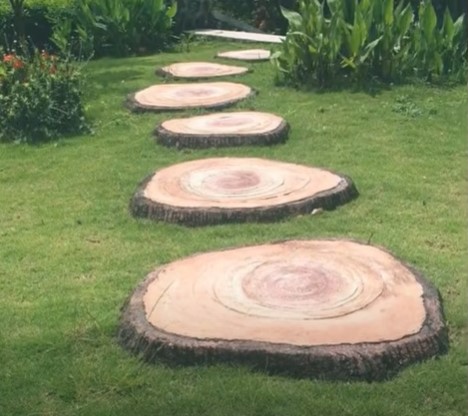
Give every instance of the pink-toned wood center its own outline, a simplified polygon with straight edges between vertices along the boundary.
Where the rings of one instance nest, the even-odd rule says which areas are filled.
[[[143,192],[145,197],[153,201],[171,206],[186,207],[214,207],[239,208],[273,206],[284,203],[309,198],[320,192],[332,189],[340,184],[343,180],[340,176],[324,170],[300,165],[254,158],[216,158],[192,161],[171,166],[159,171],[151,178]]]
[[[225,128],[228,127],[236,127],[240,125],[244,125],[252,121],[251,120],[251,119],[247,117],[241,117],[233,118],[223,117],[225,118],[220,118],[209,123],[210,126]]]
[[[327,345],[398,340],[420,330],[426,317],[423,301],[423,289],[410,270],[386,252],[378,248],[349,241],[314,240],[308,241],[293,241],[201,254],[169,264],[150,276],[152,280],[143,299],[148,321],[156,327],[170,333],[202,339],[250,340],[299,345]]]
[[[236,66],[223,65],[215,63],[205,62],[183,62],[170,65],[162,68],[163,72],[179,78],[195,78],[214,77],[243,74],[247,72],[248,68]]]
[[[242,50],[222,52],[217,54],[217,57],[231,59],[247,61],[259,61],[268,60],[271,55],[270,51],[265,49],[251,49],[247,50]]]
[[[236,170],[238,171],[227,172],[227,174],[221,175],[215,175],[208,177],[206,181],[204,181],[204,186],[208,189],[214,191],[225,191],[244,189],[253,187],[257,186],[260,182],[260,178],[256,173],[248,171]]]
[[[174,133],[183,134],[194,134],[198,135],[209,134],[239,134],[252,135],[270,132],[278,128],[284,121],[282,118],[273,114],[253,111],[246,111],[242,112],[224,112],[186,118],[171,119],[163,122],[162,125],[165,129]]]
[[[136,93],[134,98],[137,103],[144,106],[163,108],[176,108],[187,107],[187,108],[217,105],[242,99],[248,97],[252,91],[249,87],[242,84],[225,82],[213,82],[211,83],[181,84],[164,84],[154,85]]]

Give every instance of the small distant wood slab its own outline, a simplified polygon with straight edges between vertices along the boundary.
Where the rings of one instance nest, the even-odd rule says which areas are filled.
[[[153,173],[140,184],[130,203],[130,210],[134,216],[194,226],[198,226],[231,222],[262,221],[273,221],[289,216],[311,213],[316,208],[332,209],[356,197],[358,192],[350,178],[323,169],[257,158],[213,158],[192,161],[173,165]]]
[[[253,145],[270,145],[286,141],[289,129],[288,123],[282,118],[276,115],[262,112],[249,111],[247,112],[225,112],[185,118],[167,120],[160,124],[155,131],[158,143],[169,147],[186,148],[200,148],[234,146]]]
[[[205,83],[169,84],[160,84],[149,87],[128,96],[126,104],[133,111],[166,111],[192,109],[196,108],[207,109],[218,109],[230,106],[253,95],[254,91],[249,87],[243,84],[228,82],[209,82]]]
[[[271,56],[271,51],[264,49],[251,49],[247,50],[241,50],[221,52],[217,53],[216,58],[230,59],[251,62],[258,62],[265,61],[269,60]]]
[[[158,75],[182,79],[192,79],[213,78],[217,77],[239,75],[247,73],[249,69],[244,67],[225,65],[208,62],[184,62],[180,63],[177,63],[167,66],[161,68],[156,71]]]
[[[416,271],[398,260],[384,249],[348,240],[296,240],[195,255],[164,266],[151,273],[129,298],[122,312],[118,339],[124,347],[150,361],[160,360],[186,364],[220,362],[248,363],[258,369],[304,377],[346,380],[362,379],[371,381],[388,378],[407,365],[444,353],[448,347],[448,338],[437,290]]]

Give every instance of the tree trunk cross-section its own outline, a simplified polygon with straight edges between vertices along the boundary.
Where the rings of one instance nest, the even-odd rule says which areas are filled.
[[[129,298],[122,311],[118,340],[123,346],[150,361],[160,360],[184,364],[219,362],[246,363],[258,369],[304,377],[349,380],[357,379],[378,380],[388,378],[407,365],[444,353],[448,347],[448,338],[438,293],[418,272],[398,260],[383,249],[348,240],[296,240],[195,255],[164,266],[151,273]]]
[[[270,51],[265,49],[250,49],[248,50],[241,50],[221,52],[217,53],[215,57],[219,58],[237,60],[243,61],[254,62],[258,61],[260,62],[269,60],[271,55]]]
[[[191,161],[173,165],[155,172],[145,179],[139,186],[130,203],[130,210],[134,216],[195,226],[234,222],[259,221],[273,221],[289,216],[311,213],[315,208],[332,209],[347,202],[357,196],[357,191],[350,178],[323,169],[257,158],[214,158]]]
[[[234,146],[253,145],[269,145],[284,142],[288,136],[289,127],[286,121],[282,118],[273,114],[251,111],[246,112],[224,112],[186,118],[167,120],[160,124],[155,131],[158,143],[169,147],[186,148],[200,148]]]
[[[244,67],[225,65],[208,62],[184,62],[180,63],[177,63],[167,66],[161,68],[156,71],[158,75],[182,79],[197,79],[218,77],[227,76],[239,75],[247,73],[249,69]]]
[[[164,84],[160,84],[154,85],[129,95],[126,102],[128,108],[134,111],[165,111],[195,109],[218,109],[230,106],[253,95],[254,91],[249,87],[243,84],[228,82],[208,82],[206,83]]]

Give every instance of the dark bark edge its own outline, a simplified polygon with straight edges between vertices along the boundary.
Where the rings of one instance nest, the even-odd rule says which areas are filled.
[[[279,126],[272,130],[264,133],[250,134],[201,134],[175,133],[163,127],[162,123],[158,125],[154,131],[157,143],[169,147],[198,149],[214,147],[228,147],[249,145],[260,146],[266,146],[280,143],[284,143],[287,139],[290,128],[286,121],[282,121]]]
[[[157,171],[144,179],[139,185],[129,204],[130,213],[134,216],[190,226],[201,226],[225,223],[258,222],[265,222],[276,221],[291,216],[309,214],[315,209],[331,210],[343,204],[352,200],[358,196],[358,192],[352,180],[347,176],[331,172],[342,177],[340,183],[334,188],[317,193],[308,198],[266,207],[248,208],[186,207],[172,206],[156,202],[144,196],[144,191],[147,185],[157,173]]]
[[[436,288],[423,277],[418,271],[402,262],[413,274],[423,289],[423,301],[426,312],[426,318],[419,332],[394,341],[370,343],[312,346],[297,346],[285,344],[238,340],[229,341],[220,339],[197,339],[168,333],[151,325],[147,320],[144,310],[143,297],[149,285],[158,277],[159,269],[149,275],[146,280],[139,285],[123,306],[117,338],[119,343],[125,348],[149,362],[161,361],[166,363],[187,365],[220,363],[245,364],[256,370],[274,374],[282,374],[290,376],[334,380],[353,381],[357,380],[378,381],[388,379],[407,366],[447,352],[449,345],[448,332],[445,325],[440,295]]]
[[[145,105],[138,102],[135,97],[137,93],[132,93],[128,95],[124,103],[127,108],[131,111],[136,113],[149,112],[160,112],[183,111],[187,111],[199,109],[221,109],[229,107],[241,101],[251,98],[258,94],[258,91],[250,87],[249,87],[251,91],[246,96],[228,100],[218,103],[207,105],[202,105],[194,107],[184,106],[165,107],[161,106],[157,106]]]

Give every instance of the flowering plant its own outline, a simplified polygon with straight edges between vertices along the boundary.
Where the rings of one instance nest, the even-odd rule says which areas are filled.
[[[66,134],[71,134],[86,131],[88,127],[84,115],[84,110],[82,102],[82,79],[78,66],[69,60],[60,58],[45,51],[36,51],[29,56],[21,56],[13,52],[3,54],[0,63],[0,139],[34,142],[51,138]]]

